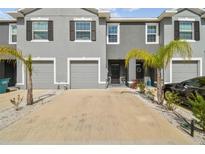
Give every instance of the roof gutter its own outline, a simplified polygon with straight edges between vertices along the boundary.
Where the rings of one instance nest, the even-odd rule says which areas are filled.
[[[205,12],[201,17],[201,18],[205,18]]]
[[[111,18],[107,21],[112,22],[157,22],[160,20],[157,18]]]
[[[21,12],[17,11],[11,11],[6,13],[8,14],[14,18],[15,19],[19,17],[24,17],[24,16]]]
[[[99,10],[98,12],[98,16],[101,18],[106,18],[106,20],[109,20],[110,16],[110,11],[104,10]]]
[[[12,23],[13,22],[14,23],[17,21],[14,19],[0,19],[0,22],[3,23],[9,23],[7,22]]]
[[[160,20],[161,20],[166,17],[171,17],[177,13],[179,11],[175,10],[167,10],[163,12],[158,18]]]

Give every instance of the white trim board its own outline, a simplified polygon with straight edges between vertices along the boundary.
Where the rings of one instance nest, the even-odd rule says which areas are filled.
[[[79,17],[74,17],[73,20],[76,21],[93,21],[95,20],[91,18]]]
[[[199,66],[200,64],[199,68],[200,66],[200,73],[199,71],[201,77],[203,73],[203,69],[202,66],[203,68],[202,59],[201,57],[194,57],[189,59],[177,58],[172,58],[170,62],[170,83],[172,83],[172,76],[173,78],[172,69],[173,71],[172,66],[172,62],[175,61],[182,61],[186,60],[191,61],[199,61]]]
[[[195,19],[193,18],[184,17],[180,17],[176,20],[181,21],[195,21]]]
[[[67,84],[67,82],[57,82],[56,79],[56,58],[52,57],[34,57],[33,56],[32,61],[53,61],[54,69],[54,84]],[[24,85],[25,84],[24,80],[25,82],[25,68],[23,63],[22,66],[22,82],[20,83],[16,83],[16,85]]]
[[[67,83],[70,84],[70,74],[71,76],[70,67],[71,61],[98,61],[98,84],[103,84],[107,83],[105,81],[101,81],[101,62],[99,57],[74,57],[70,58],[67,58]]]
[[[50,19],[47,17],[33,17],[29,19],[32,21],[48,21]]]

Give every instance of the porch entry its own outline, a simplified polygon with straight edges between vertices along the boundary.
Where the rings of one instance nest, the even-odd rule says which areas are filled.
[[[141,60],[136,60],[136,80],[138,81],[142,81],[143,83],[144,79],[144,75],[145,71],[144,70],[143,61]]]
[[[125,60],[108,60],[108,76],[110,80],[111,84],[126,84],[127,80],[127,69],[125,67]]]
[[[148,81],[151,81],[151,85],[154,86],[154,82],[156,81],[156,70],[152,68],[149,67],[147,68],[144,67],[144,63],[143,60],[141,60],[137,59],[136,62],[136,81],[137,83],[142,82],[143,82],[148,85]]]

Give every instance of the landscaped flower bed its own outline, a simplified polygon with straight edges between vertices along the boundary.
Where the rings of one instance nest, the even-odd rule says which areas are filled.
[[[166,102],[165,99],[163,104],[158,104],[157,101],[157,89],[154,87],[145,86],[143,90],[142,86],[143,87],[141,84],[141,88],[137,86],[136,91],[137,96],[141,98],[145,103],[153,108],[159,112],[172,124],[184,132],[189,133],[191,136],[191,122],[194,118],[196,121],[197,119],[190,110],[188,110],[180,106],[179,105],[179,104],[172,102]],[[205,132],[200,128],[198,124],[195,123],[195,129],[194,133],[193,140],[201,144],[205,144]],[[176,96],[170,94],[170,99],[169,101],[177,100],[178,99],[172,96]],[[171,109],[170,107],[171,105]]]

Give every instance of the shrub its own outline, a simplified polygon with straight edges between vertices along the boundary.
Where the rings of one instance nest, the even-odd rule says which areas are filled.
[[[145,84],[142,82],[141,82],[136,86],[138,86],[141,93],[145,93]]]
[[[16,111],[20,110],[19,109],[19,107],[23,100],[23,99],[24,98],[19,95],[17,95],[16,99],[15,97],[9,101],[15,106]]]
[[[193,94],[191,98],[188,98],[188,99],[192,106],[192,111],[194,115],[198,120],[197,122],[204,131],[205,131],[205,99],[199,94],[197,92],[195,97]]]
[[[171,111],[175,110],[175,105],[176,105],[180,103],[180,98],[177,93],[173,93],[173,92],[168,91],[165,93],[166,101],[166,106],[168,110],[173,110]]]

